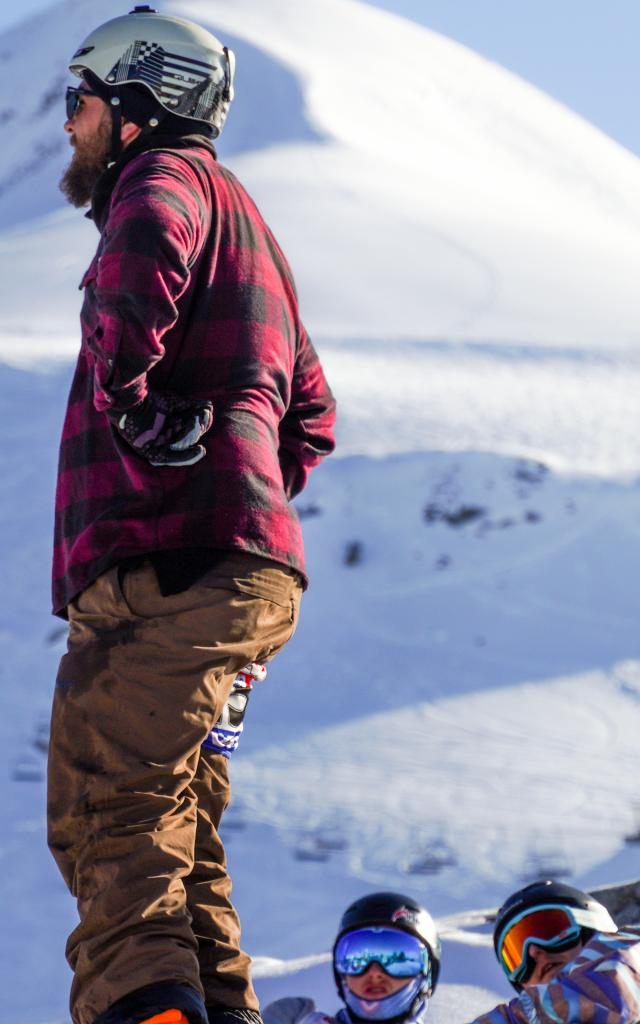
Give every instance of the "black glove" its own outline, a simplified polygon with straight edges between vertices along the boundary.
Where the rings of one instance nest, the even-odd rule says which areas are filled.
[[[124,440],[154,466],[188,466],[194,464],[204,457],[206,450],[198,441],[213,425],[213,407],[210,401],[190,401],[167,393],[150,391],[141,403],[124,413],[111,412],[107,415]]]

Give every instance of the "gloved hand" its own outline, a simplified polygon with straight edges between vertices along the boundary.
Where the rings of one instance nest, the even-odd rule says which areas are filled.
[[[213,425],[213,407],[210,401],[189,401],[168,393],[149,391],[143,402],[124,413],[109,413],[109,418],[124,440],[154,466],[188,466],[197,463],[206,453],[205,447],[197,442]]]
[[[250,694],[255,682],[263,682],[268,672],[266,665],[254,662],[247,665],[238,672],[235,678],[231,692],[223,708],[222,713],[202,745],[204,748],[227,758],[237,749],[244,726],[244,719]]]

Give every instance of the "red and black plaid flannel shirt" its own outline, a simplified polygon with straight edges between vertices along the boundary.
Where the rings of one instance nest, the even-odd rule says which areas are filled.
[[[249,196],[230,172],[217,163],[212,147],[195,141],[182,149],[144,150],[124,165],[114,186],[96,255],[83,279],[82,341],[61,440],[57,495],[53,579],[53,610],[61,615],[69,601],[106,569],[133,555],[187,548],[240,549],[281,562],[305,574],[300,522],[289,500],[303,488],[311,468],[333,449],[334,401],[315,351],[300,320],[294,282],[284,254]],[[149,388],[214,402],[215,424],[205,438],[207,457],[190,468],[153,467],[116,435],[105,410],[126,410],[143,399]]]

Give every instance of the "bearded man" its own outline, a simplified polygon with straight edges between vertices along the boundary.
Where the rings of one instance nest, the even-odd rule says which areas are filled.
[[[244,188],[217,160],[214,145],[232,100],[233,53],[200,26],[141,7],[101,26],[80,44],[69,65],[80,83],[68,89],[66,131],[75,152],[60,186],[73,206],[87,206],[101,236],[96,254],[83,278],[82,341],[61,441],[57,495],[53,583],[54,612],[70,620],[68,650],[60,664],[52,713],[48,812],[50,848],[71,891],[77,897],[80,920],[66,947],[74,977],[70,1002],[74,1024],[238,1024],[261,1022],[247,955],[242,952],[218,825],[230,795],[226,759],[209,740],[241,668],[273,657],[292,636],[306,579],[300,524],[290,500],[304,488],[309,472],[333,447],[334,401],[300,317],[293,278],[283,253]]]

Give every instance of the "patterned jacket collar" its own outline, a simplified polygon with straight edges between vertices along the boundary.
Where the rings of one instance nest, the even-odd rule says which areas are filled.
[[[98,231],[102,232],[108,216],[111,195],[120,175],[129,162],[144,152],[191,149],[197,147],[206,149],[216,157],[216,151],[211,139],[205,135],[190,132],[182,135],[173,133],[169,134],[154,133],[141,136],[128,145],[121,155],[100,177],[93,190],[90,209],[86,216],[96,224]]]

